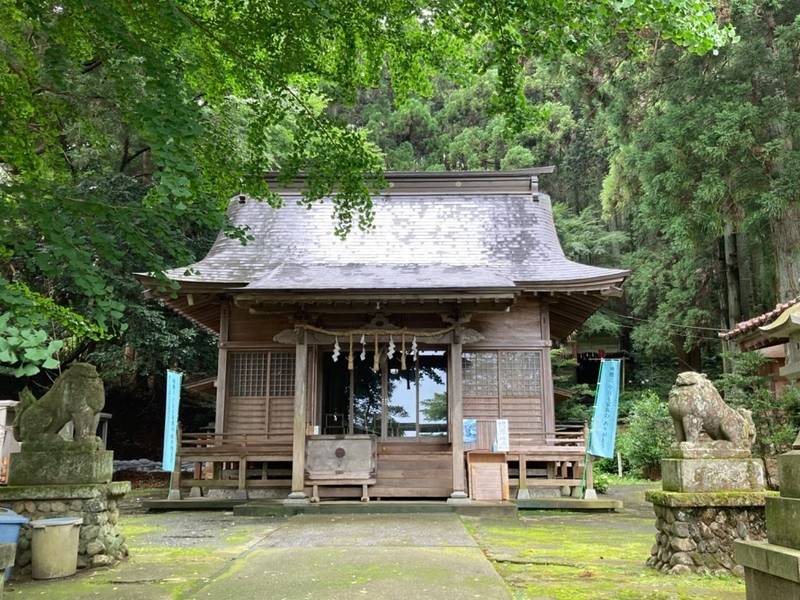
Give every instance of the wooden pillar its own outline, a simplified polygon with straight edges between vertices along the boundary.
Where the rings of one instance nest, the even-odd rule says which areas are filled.
[[[453,334],[453,340],[451,345],[450,370],[450,434],[452,453],[453,489],[450,499],[454,500],[469,501],[466,492],[466,478],[464,462],[463,425],[463,399],[462,376],[462,344],[461,333],[458,328]]]
[[[521,452],[519,453],[518,486],[517,499],[525,500],[530,498],[530,495],[527,482],[527,457],[525,453]]]
[[[542,351],[542,363],[541,367],[544,426],[544,432],[555,432],[555,413],[552,365],[550,352],[552,347],[552,341],[550,335],[550,319],[549,304],[547,300],[543,300],[541,304],[541,322],[542,340],[543,346]],[[546,443],[545,439],[541,440]]]
[[[219,434],[224,433],[225,421],[225,406],[227,391],[227,364],[228,352],[227,345],[229,334],[230,305],[226,299],[221,307],[220,318],[220,326],[218,356],[218,366],[216,382],[215,433]]]
[[[306,420],[308,357],[307,334],[304,328],[297,332],[295,367],[295,384],[293,430],[292,483],[292,488],[289,497],[289,501],[307,502],[308,500],[304,492],[305,450]]]

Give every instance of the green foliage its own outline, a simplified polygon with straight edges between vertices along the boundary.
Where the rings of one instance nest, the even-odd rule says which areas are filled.
[[[594,394],[593,387],[583,384],[576,383],[575,369],[578,361],[561,349],[553,349],[550,353],[554,386],[566,391],[570,394],[568,398],[556,403],[556,420],[560,422],[587,422],[591,420],[592,401]]]
[[[68,342],[72,342],[80,336],[96,340],[103,338],[106,334],[101,327],[89,322],[80,315],[31,290],[22,283],[10,284],[0,277],[0,306],[9,307],[0,316],[0,373],[17,377],[29,377],[37,374],[40,369],[54,369],[59,365],[58,353]],[[57,339],[50,333],[56,326],[67,335],[66,339]]]
[[[723,394],[726,402],[735,407],[745,408],[751,411],[757,430],[756,449],[762,456],[778,454],[789,450],[800,428],[800,388],[788,384],[777,393],[770,389],[767,374],[768,360],[760,352],[745,352],[726,354],[732,367],[729,373],[723,374],[715,383]]]
[[[594,472],[594,488],[597,493],[602,494],[606,494],[611,484],[610,478],[608,474],[603,472]]]
[[[644,391],[639,394],[639,398],[633,403],[626,428],[620,433],[618,441],[618,448],[632,471],[645,477],[649,477],[660,472],[660,461],[666,454],[670,446],[674,441],[673,426],[666,402],[655,393],[651,391]]]
[[[482,2],[367,2],[325,1],[321,3],[168,1],[40,2],[9,0],[0,6],[0,232],[0,309],[30,346],[7,343],[3,368],[25,376],[52,365],[58,340],[71,358],[99,340],[124,334],[129,312],[142,303],[128,281],[130,271],[158,273],[175,264],[187,264],[219,228],[245,243],[249,234],[227,226],[223,212],[232,193],[245,193],[278,205],[262,175],[277,169],[286,180],[304,171],[309,179],[302,204],[331,196],[337,233],[344,236],[354,227],[369,227],[372,217],[370,191],[380,185],[384,160],[374,141],[382,142],[389,164],[407,168],[494,168],[532,164],[546,156],[545,147],[566,138],[574,128],[572,112],[556,99],[538,100],[542,79],[533,84],[525,69],[532,56],[552,58],[616,41],[639,56],[665,38],[697,54],[721,47],[733,39],[731,27],[717,25],[711,3],[695,0],[635,0],[549,5],[513,3],[491,8]],[[480,95],[450,88],[453,98],[439,120],[415,95],[431,95],[444,74],[462,83],[482,72]],[[384,81],[389,99],[365,118],[366,129],[350,126],[338,107]],[[460,114],[471,109],[477,120],[464,128]],[[505,137],[509,131],[519,132],[508,153]],[[454,109],[458,115],[447,130],[441,128]]]
[[[444,392],[435,392],[432,397],[421,401],[421,411],[424,415],[426,421],[436,422],[439,421],[446,421],[448,417],[447,394]]]

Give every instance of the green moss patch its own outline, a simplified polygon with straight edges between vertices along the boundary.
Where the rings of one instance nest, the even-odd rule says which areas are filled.
[[[467,527],[500,574],[511,588],[515,599],[558,600],[678,600],[704,598],[723,600],[744,600],[745,594],[744,581],[732,576],[667,576],[644,565],[656,536],[652,519],[624,517],[615,515],[555,514],[537,513],[533,517],[522,519],[464,519]]]
[[[779,495],[778,493],[769,491],[759,492],[733,491],[682,493],[657,490],[651,490],[646,493],[645,497],[648,502],[664,506],[689,508],[698,507],[747,506],[764,506],[767,497]]]

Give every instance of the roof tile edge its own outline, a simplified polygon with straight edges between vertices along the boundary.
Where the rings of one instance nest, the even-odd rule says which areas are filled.
[[[388,186],[377,193],[383,195],[401,193],[519,193],[538,194],[538,175],[554,173],[554,166],[545,166],[525,169],[505,171],[461,171],[419,172],[391,171],[383,173]],[[289,183],[280,182],[279,173],[267,173],[264,178],[274,192],[301,192],[305,186],[306,177],[302,174]]]

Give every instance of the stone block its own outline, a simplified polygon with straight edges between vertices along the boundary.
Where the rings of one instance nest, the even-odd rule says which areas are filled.
[[[664,491],[690,493],[722,492],[731,491],[762,491],[765,487],[765,478],[762,460],[749,458],[714,458],[710,459],[662,459],[662,486]]]
[[[753,569],[745,568],[746,600],[762,600],[766,599],[795,600],[800,600],[800,584],[777,577],[764,572],[758,571]]]
[[[9,475],[9,485],[16,486],[100,483],[110,483],[113,473],[113,452],[105,450],[85,451],[23,451],[10,454]]]
[[[703,459],[726,458],[749,458],[752,456],[749,448],[738,448],[733,446],[728,442],[713,442],[700,445],[693,445],[685,443],[673,445],[668,452],[668,457],[676,459]]]
[[[800,499],[779,497],[767,499],[766,510],[766,517],[769,543],[800,550]]]
[[[782,497],[795,498],[800,498],[800,450],[794,450],[777,457],[780,486],[780,494]]]
[[[778,578],[800,584],[800,550],[793,549],[764,542],[746,541],[736,541],[735,546],[735,558],[744,568],[762,572]]]

